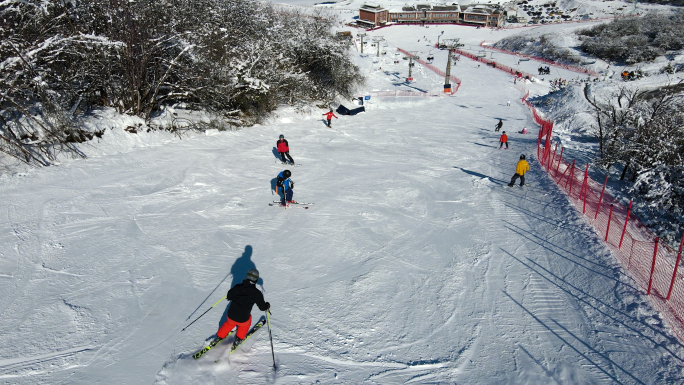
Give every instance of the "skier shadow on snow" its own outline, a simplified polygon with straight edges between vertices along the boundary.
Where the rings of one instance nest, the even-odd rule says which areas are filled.
[[[271,190],[272,194],[277,195],[278,195],[278,199],[280,200],[284,197],[283,194],[282,189],[279,189],[279,191],[277,194],[275,193],[277,184],[277,177],[271,180]],[[288,165],[284,165],[285,168]]]
[[[481,146],[494,148],[498,148],[498,147],[491,145],[483,144],[481,143],[473,142],[473,144]]]
[[[455,166],[453,167],[462,171],[467,174],[471,175],[484,179],[488,179],[492,182],[494,183],[504,185],[502,184],[507,184],[507,182],[502,180],[498,179],[476,172],[465,169],[461,167]]]
[[[279,152],[278,152],[276,147],[273,147],[272,150],[273,155],[275,156],[277,160],[281,160],[281,157]]]
[[[231,270],[216,286],[199,305],[187,318],[188,321],[206,302],[227,278],[231,275],[234,277],[230,287],[234,286],[235,284],[240,283],[245,276],[248,270],[255,267],[254,263],[250,260],[252,253],[252,245],[247,245],[241,257],[236,260]],[[261,278],[257,283],[262,283]]]
[[[251,269],[257,269],[255,263],[251,259],[253,249],[251,245],[247,245],[243,254],[237,259],[236,259],[231,268],[229,275],[232,275],[232,281],[230,287],[231,288],[245,279],[247,272]],[[227,312],[231,301],[229,301],[219,322],[218,327],[227,321]],[[256,284],[262,286],[262,292],[263,290],[263,281],[260,276]]]

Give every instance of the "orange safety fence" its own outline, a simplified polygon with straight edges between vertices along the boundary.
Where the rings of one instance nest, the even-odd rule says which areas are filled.
[[[486,64],[492,67],[509,73],[512,75],[517,75],[520,77],[524,77],[528,79],[533,79],[534,76],[532,74],[522,71],[516,69],[496,62],[496,61],[475,55],[469,52],[457,49],[453,51],[461,55],[469,58],[475,61],[481,62]]]
[[[391,91],[373,91],[368,93],[369,95],[379,97],[397,96],[398,97],[434,97],[445,96],[445,93],[441,92],[432,91],[428,92],[417,91],[413,90],[393,90]]]
[[[528,100],[529,92],[521,99],[532,111],[534,121],[541,126],[538,137],[537,158],[542,167],[561,190],[566,193],[569,199],[609,247],[626,271],[645,292],[654,308],[660,312],[677,338],[684,343],[684,272],[678,269],[684,243],[684,234],[678,251],[661,241],[631,212],[631,203],[626,207],[604,190],[608,179],[602,183],[598,183],[588,176],[589,165],[578,165],[574,159],[571,163],[563,159],[563,148],[552,142],[553,122],[543,118]]]
[[[479,44],[483,48],[493,50],[507,54],[521,57],[531,59],[536,61],[541,62],[571,71],[585,74],[598,77],[602,74],[585,68],[559,63],[552,60],[539,57],[531,55],[527,55],[512,51],[510,51],[496,47],[486,44],[484,41]]]

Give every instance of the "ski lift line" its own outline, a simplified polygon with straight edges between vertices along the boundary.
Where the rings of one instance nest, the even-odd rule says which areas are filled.
[[[486,43],[486,41],[482,41],[480,44],[484,51],[485,45],[487,49],[494,50],[507,54],[508,54],[541,62],[571,71],[585,74],[597,77],[602,76],[598,72],[590,70],[585,68],[574,66],[562,64],[551,60],[529,55],[522,54],[491,46],[490,43]]]
[[[414,59],[415,61],[420,63],[425,67],[442,76],[446,76],[445,72],[442,71],[430,64],[426,62],[421,59]],[[455,89],[451,94],[456,93],[460,87],[461,83],[461,80],[451,74],[450,79],[456,85]],[[409,56],[415,56],[407,51],[397,47],[397,50]]]

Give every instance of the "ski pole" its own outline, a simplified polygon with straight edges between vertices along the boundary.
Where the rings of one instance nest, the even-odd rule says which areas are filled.
[[[208,309],[193,321],[191,323],[181,330],[181,332],[188,328],[190,326],[198,320],[210,310],[224,300],[228,296],[225,296],[222,298],[216,303],[211,307]]]
[[[272,350],[273,364],[274,369],[277,369],[276,366],[274,354],[273,342],[272,337],[269,313],[270,315],[270,309],[267,309],[266,312],[267,321],[268,325],[270,341]]]

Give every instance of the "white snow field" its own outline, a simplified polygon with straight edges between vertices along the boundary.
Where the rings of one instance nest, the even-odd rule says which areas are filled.
[[[319,109],[306,114],[283,108],[268,124],[236,131],[189,135],[182,140],[165,133],[127,134],[117,127],[83,149],[90,157],[1,178],[0,195],[0,382],[7,384],[682,384],[684,349],[602,243],[535,161],[536,129],[509,75],[464,59],[452,71],[464,82],[452,97],[371,98],[365,113],[333,119],[333,130],[324,126]],[[219,345],[197,361],[190,356],[216,333],[227,304],[224,300],[184,332],[180,330],[213,305],[254,266],[261,272],[260,287],[273,308],[271,322],[277,370],[274,370],[267,328],[262,330],[230,356],[227,342]],[[442,90],[443,78],[417,65],[414,84],[406,85],[407,65],[355,55],[368,79],[366,91],[400,89]],[[292,168],[296,200],[316,203],[311,209],[270,207],[275,176],[286,167],[276,163],[273,147],[280,133],[289,140],[292,157],[303,166]],[[422,50],[418,39],[429,31],[434,39],[438,28],[396,27],[381,30],[391,47]],[[506,187],[521,153],[529,158],[528,187]],[[474,28],[450,26],[450,32],[475,44],[482,38]],[[498,150],[497,118],[502,118],[512,149]],[[437,51],[434,65],[446,64],[446,52]],[[531,130],[527,136],[515,133],[524,126]],[[253,322],[263,314],[254,307]]]

